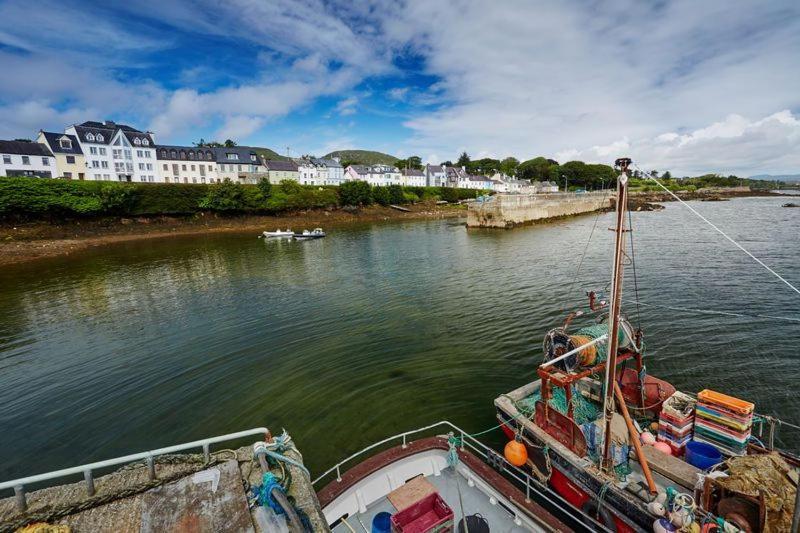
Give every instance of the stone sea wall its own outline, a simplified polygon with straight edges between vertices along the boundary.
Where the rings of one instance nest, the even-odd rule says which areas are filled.
[[[607,191],[586,193],[563,193],[523,195],[515,194],[501,194],[477,200],[469,205],[467,221],[467,227],[508,228],[537,221],[591,212],[611,207],[611,194]]]

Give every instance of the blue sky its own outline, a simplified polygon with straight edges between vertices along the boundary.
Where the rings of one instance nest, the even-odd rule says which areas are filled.
[[[771,2],[507,1],[491,3],[479,0],[324,1],[320,0],[141,0],[134,2],[0,0],[0,138],[32,137],[39,128],[59,130],[72,123],[110,118],[154,131],[158,142],[177,144],[196,140],[233,138],[243,144],[268,146],[282,153],[320,155],[334,149],[365,148],[406,156],[415,154],[432,163],[454,158],[464,149],[474,157],[537,156],[607,162],[628,154],[647,167],[688,174],[717,171],[743,174],[800,172],[800,9],[797,2],[775,0]]]

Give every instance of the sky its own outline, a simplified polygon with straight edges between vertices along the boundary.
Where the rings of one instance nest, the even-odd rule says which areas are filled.
[[[339,149],[372,149],[403,157],[415,154],[432,163],[456,159],[463,150],[473,158],[513,156],[523,160],[542,155],[563,162],[574,159],[605,163],[629,155],[643,169],[669,170],[678,176],[714,172],[739,175],[800,173],[800,1],[603,1],[369,0],[139,0],[135,2],[50,0],[0,0],[0,138],[33,138],[39,129],[59,131],[76,122],[110,119],[153,131],[159,144],[189,144],[194,141],[234,139],[241,144],[269,147],[285,155],[322,154]]]

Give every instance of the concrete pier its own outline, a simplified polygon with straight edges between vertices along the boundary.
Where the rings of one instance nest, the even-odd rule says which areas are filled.
[[[470,204],[468,208],[467,227],[502,228],[508,228],[537,221],[591,212],[610,207],[613,194],[607,190],[587,193],[559,193],[523,195],[519,194],[500,194],[482,199]]]

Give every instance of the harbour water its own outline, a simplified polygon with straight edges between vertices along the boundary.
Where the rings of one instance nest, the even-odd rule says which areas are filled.
[[[0,269],[0,480],[256,426],[287,427],[314,472],[384,436],[446,418],[472,432],[494,425],[493,398],[532,379],[541,358],[543,334],[562,320],[567,310],[584,306],[586,289],[604,290],[609,280],[612,215],[601,213],[511,230],[470,230],[453,221],[372,224],[331,230],[327,239],[306,242],[264,241],[250,235],[157,239],[113,245],[70,256]],[[641,300],[640,319],[645,332],[648,370],[688,391],[709,387],[756,402],[757,410],[800,424],[797,383],[800,372],[800,323],[770,319],[690,313],[677,308],[700,308],[744,314],[800,318],[800,297],[679,205],[671,202],[663,211],[633,214],[638,292]],[[781,208],[782,198],[746,198],[692,205],[794,284],[800,286],[800,210]],[[626,278],[627,314],[637,324],[633,276]],[[800,433],[782,427],[779,442],[798,452]],[[576,269],[594,225],[594,235],[577,279]]]

